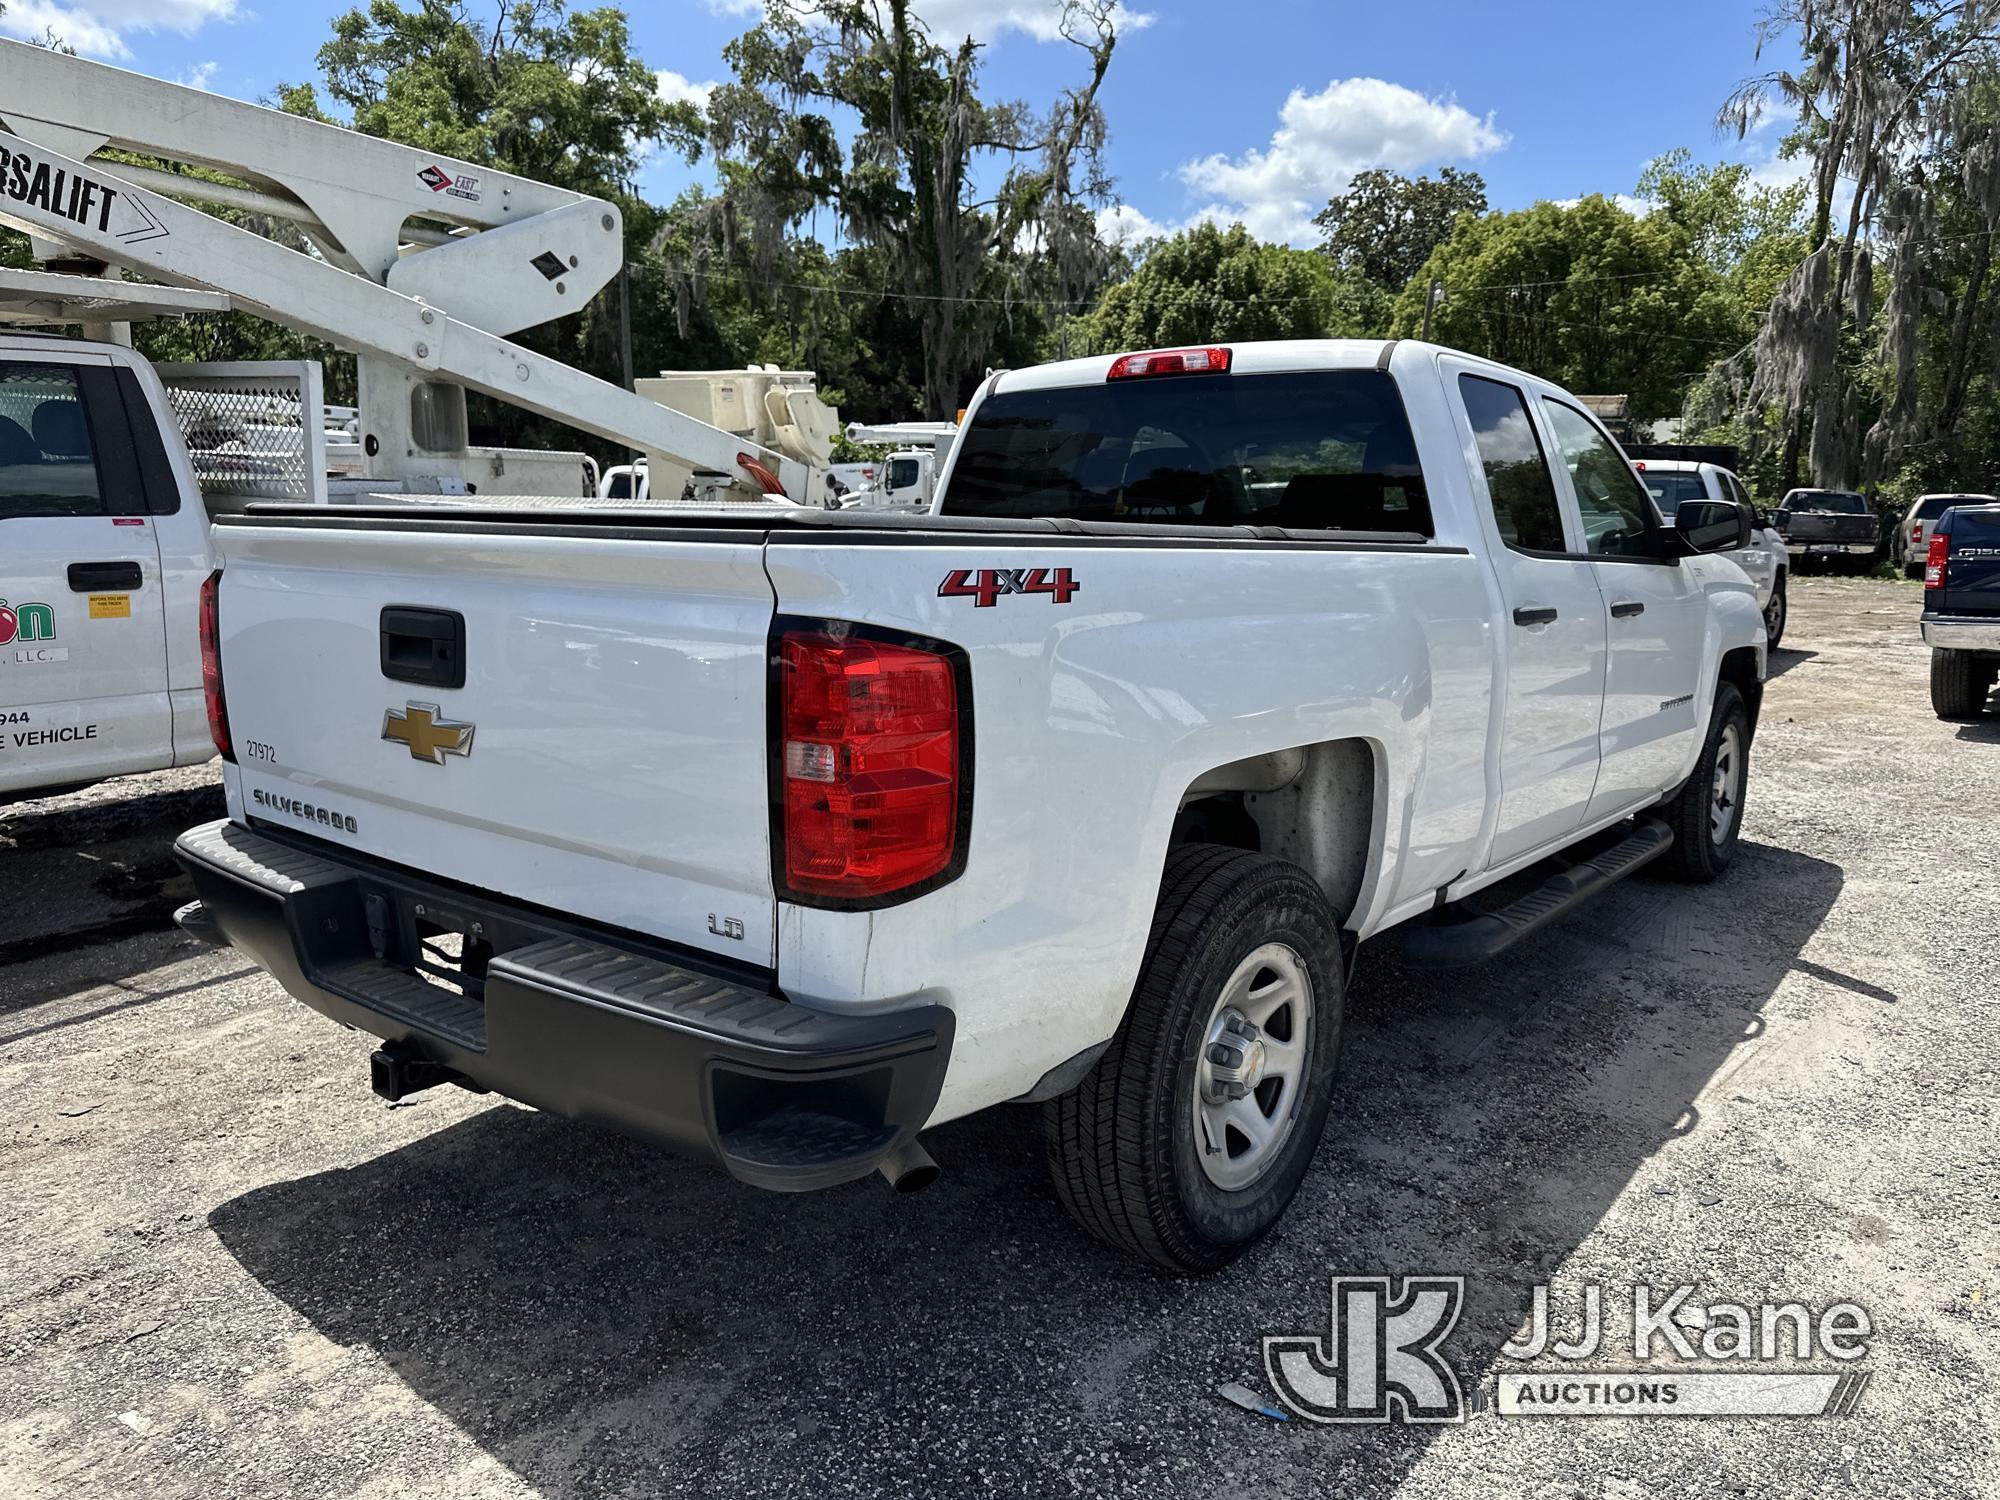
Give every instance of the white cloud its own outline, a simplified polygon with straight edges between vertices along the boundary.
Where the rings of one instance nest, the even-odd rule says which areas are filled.
[[[212,60],[199,63],[176,81],[184,86],[208,91],[219,64]]]
[[[968,36],[987,43],[1012,30],[1044,42],[1059,39],[1064,0],[917,0],[911,8],[940,44],[950,46]],[[1150,13],[1134,10],[1121,3],[1115,8],[1115,22],[1122,34],[1150,26],[1156,18]],[[763,12],[763,0],[710,0],[710,10],[720,14],[748,16]]]
[[[696,82],[673,70],[663,69],[656,72],[659,96],[667,103],[689,102],[705,109],[712,93],[719,84],[715,81]]]
[[[212,22],[234,20],[241,12],[238,0],[10,0],[0,18],[0,32],[20,38],[39,39],[50,32],[83,54],[121,58],[131,55],[125,39],[128,32],[168,30],[189,34]]]
[[[1645,218],[1658,206],[1655,201],[1620,192],[1605,195],[1612,204],[1637,217]],[[1583,200],[1583,195],[1569,198],[1550,200],[1555,206],[1566,209],[1576,208]]]
[[[1403,86],[1370,77],[1334,81],[1316,95],[1294,89],[1280,111],[1280,124],[1266,148],[1231,158],[1218,154],[1185,163],[1178,172],[1184,184],[1215,199],[1195,217],[1242,221],[1259,238],[1309,244],[1318,238],[1310,220],[1329,198],[1343,192],[1356,173],[1375,166],[1407,172],[1441,162],[1481,157],[1503,147],[1509,140],[1489,115],[1482,120],[1451,100],[1427,97]]]
[[[1748,181],[1756,187],[1780,189],[1811,180],[1813,169],[1811,158],[1803,153],[1789,158],[1773,154],[1752,165]]]
[[[1154,219],[1132,205],[1120,203],[1096,213],[1096,221],[1100,235],[1111,245],[1129,249],[1146,240],[1173,234],[1181,227]]]
[[[991,41],[1011,29],[1043,42],[1060,39],[1064,0],[920,0],[912,7],[931,32],[934,39],[947,46],[969,36],[981,41]],[[1113,19],[1122,34],[1151,25],[1155,18],[1150,13],[1135,11],[1119,5]]]

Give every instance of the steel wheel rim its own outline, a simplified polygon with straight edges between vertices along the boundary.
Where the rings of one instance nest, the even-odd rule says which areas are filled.
[[[1205,1023],[1191,1087],[1196,1156],[1208,1181],[1222,1191],[1242,1191],[1272,1168],[1293,1133],[1304,1097],[1314,1038],[1312,979],[1303,960],[1292,947],[1276,942],[1262,945],[1242,960],[1219,991]]]
[[[1718,847],[1725,843],[1740,805],[1743,776],[1741,731],[1733,722],[1723,731],[1715,756],[1710,818],[1711,842]]]
[[[1767,629],[1767,635],[1774,635],[1781,629],[1785,616],[1785,594],[1782,587],[1774,588],[1772,596],[1765,610],[1765,618]]]

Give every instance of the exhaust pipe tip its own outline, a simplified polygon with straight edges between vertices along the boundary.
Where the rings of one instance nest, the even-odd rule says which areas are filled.
[[[913,1137],[890,1152],[878,1165],[878,1171],[894,1191],[903,1195],[917,1194],[930,1187],[940,1176],[940,1168],[926,1150]]]

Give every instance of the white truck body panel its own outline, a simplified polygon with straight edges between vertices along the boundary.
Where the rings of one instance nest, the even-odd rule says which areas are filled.
[[[368,530],[229,527],[224,620],[226,673],[256,686],[231,713],[240,764],[229,773],[232,800],[274,824],[288,821],[256,797],[311,795],[311,805],[357,820],[360,847],[447,880],[529,896],[536,904],[693,946],[711,944],[710,914],[743,924],[729,956],[770,964],[773,926],[765,762],[743,748],[764,742],[764,647],[772,606],[757,547],[724,543],[645,548],[551,536],[466,538]],[[451,691],[383,680],[377,666],[381,608],[401,602],[453,609],[465,616],[467,686]],[[476,721],[476,753],[439,770],[382,738],[386,712],[435,703],[447,718]]]

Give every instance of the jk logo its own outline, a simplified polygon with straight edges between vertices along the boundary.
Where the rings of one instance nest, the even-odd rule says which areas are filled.
[[[1406,1276],[1393,1297],[1389,1277],[1331,1277],[1330,1327],[1325,1336],[1266,1336],[1263,1341],[1265,1369],[1272,1388],[1286,1407],[1307,1420],[1325,1423],[1458,1423],[1464,1421],[1464,1402],[1456,1371],[1436,1352],[1461,1315],[1464,1293],[1464,1277]]]

